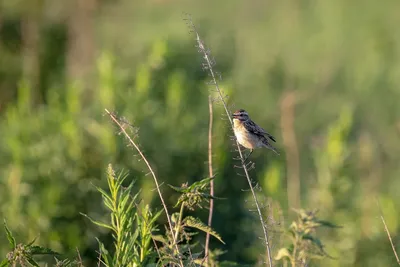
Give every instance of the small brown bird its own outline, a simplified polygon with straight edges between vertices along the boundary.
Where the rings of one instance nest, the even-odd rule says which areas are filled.
[[[239,144],[248,149],[250,149],[250,152],[246,159],[249,157],[255,148],[265,147],[273,151],[279,155],[279,152],[271,145],[269,140],[276,142],[275,138],[251,120],[247,112],[243,109],[238,109],[233,114],[234,132]]]

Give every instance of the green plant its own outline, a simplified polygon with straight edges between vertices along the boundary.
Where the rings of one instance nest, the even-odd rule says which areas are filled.
[[[176,258],[176,252],[173,245],[173,240],[177,241],[179,245],[179,249],[184,256],[183,259],[184,266],[206,266],[206,260],[200,256],[204,253],[203,252],[193,253],[192,249],[196,247],[197,243],[191,244],[192,238],[198,232],[189,232],[188,228],[196,229],[213,236],[221,242],[225,244],[219,234],[199,219],[192,216],[188,216],[184,217],[184,210],[187,209],[192,211],[196,208],[202,209],[204,204],[209,202],[210,199],[216,199],[209,194],[210,181],[211,182],[213,178],[207,178],[189,185],[186,183],[178,187],[168,185],[177,192],[181,194],[175,206],[176,207],[181,207],[179,213],[172,213],[172,220],[174,227],[174,232],[168,231],[166,236],[159,236],[155,237],[157,241],[161,242],[163,246],[161,250],[163,257],[162,262],[165,264],[173,262],[177,265]],[[172,238],[171,234],[175,234],[174,238]]]
[[[337,228],[339,227],[327,221],[321,220],[316,216],[317,211],[294,210],[298,215],[297,221],[292,222],[287,232],[288,236],[292,242],[288,247],[280,248],[275,258],[276,260],[289,261],[292,267],[297,266],[303,266],[308,263],[312,259],[319,259],[327,257],[333,258],[326,253],[323,244],[316,234],[317,229],[321,227]]]
[[[0,264],[1,267],[10,266],[18,266],[18,264],[21,266],[26,266],[26,264],[33,266],[39,267],[38,262],[34,258],[34,256],[41,255],[58,255],[58,253],[53,251],[50,249],[35,245],[33,245],[36,240],[36,238],[27,244],[23,244],[21,243],[17,244],[15,238],[12,233],[9,229],[5,220],[4,222],[4,226],[8,241],[10,246],[12,250],[8,253],[6,258]]]
[[[193,210],[197,207],[202,208],[212,197],[207,193],[210,183],[213,178],[206,178],[191,185],[184,184],[180,187],[175,187],[170,185],[170,187],[181,194],[177,202],[175,207],[180,206],[180,212],[172,214],[171,219],[174,226],[173,231],[170,231],[167,226],[165,235],[154,235],[157,230],[156,221],[162,213],[162,210],[153,215],[148,205],[140,204],[136,204],[139,194],[132,195],[133,187],[134,183],[132,182],[125,188],[123,184],[127,177],[127,174],[122,172],[117,175],[110,164],[107,171],[108,192],[98,187],[97,190],[101,193],[105,207],[110,211],[110,223],[96,221],[84,213],[83,215],[91,220],[95,224],[101,227],[108,229],[112,232],[114,243],[114,249],[113,253],[109,252],[104,243],[99,240],[100,252],[103,264],[110,267],[117,266],[126,266],[130,267],[141,266],[154,266],[157,262],[164,264],[180,265],[181,261],[186,266],[203,266],[204,260],[201,258],[202,252],[192,254],[191,250],[198,244],[190,244],[191,237],[198,233],[188,232],[186,228],[193,228],[209,234],[213,236],[223,243],[220,235],[197,218],[191,216],[183,217],[184,209]],[[155,241],[159,241],[162,245],[158,247]]]
[[[156,255],[152,247],[150,246],[152,238],[152,232],[157,230],[155,226],[155,222],[160,215],[161,211],[155,214],[152,213],[147,205],[139,205],[136,203],[139,193],[132,195],[134,181],[124,188],[123,184],[127,177],[127,174],[122,172],[117,176],[110,164],[107,170],[107,178],[109,193],[98,187],[97,190],[101,193],[104,204],[110,213],[110,222],[106,223],[97,221],[84,214],[83,215],[90,219],[94,224],[111,230],[114,242],[114,253],[112,254],[108,251],[103,243],[99,239],[100,251],[104,264],[110,267],[115,266],[125,266],[129,267],[142,266],[155,262]]]

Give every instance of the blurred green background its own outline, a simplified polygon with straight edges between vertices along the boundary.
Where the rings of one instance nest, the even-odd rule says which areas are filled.
[[[263,189],[263,195],[274,201],[272,207],[281,206],[284,219],[270,224],[288,225],[294,216],[291,207],[319,209],[321,217],[344,227],[319,233],[328,251],[337,260],[325,259],[320,266],[394,266],[396,262],[380,219],[376,199],[380,202],[395,244],[399,249],[400,167],[400,2],[393,0],[258,1],[84,0],[7,0],[0,3],[0,217],[6,220],[21,242],[38,236],[38,243],[71,257],[76,255],[77,247],[89,267],[96,261],[98,245],[95,237],[105,240],[110,239],[109,233],[93,225],[78,212],[84,212],[97,219],[105,219],[104,207],[93,185],[106,186],[105,175],[107,163],[129,170],[143,199],[157,209],[161,208],[151,177],[144,175],[147,171],[104,114],[104,108],[116,111],[140,128],[139,142],[163,184],[162,190],[171,208],[178,196],[165,184],[178,185],[199,180],[207,176],[208,93],[214,94],[206,84],[209,78],[201,68],[201,55],[197,53],[194,38],[183,21],[182,12],[189,12],[217,62],[216,68],[222,75],[221,86],[229,96],[230,108],[245,108],[254,120],[277,138],[277,147],[282,153],[279,157],[266,150],[258,150],[251,155],[256,167],[250,175]],[[221,259],[254,265],[266,254],[260,238],[262,234],[257,216],[248,210],[253,208],[245,178],[238,175],[234,159],[237,155],[230,139],[231,133],[220,105],[216,102],[214,120],[214,168],[216,172],[216,195],[225,199],[216,202],[213,226],[226,242],[225,246],[212,238],[211,247],[227,250]],[[3,258],[9,249],[4,233],[0,238],[0,251]],[[280,234],[274,233],[272,240],[275,253],[281,242]],[[194,213],[206,221],[207,209]]]

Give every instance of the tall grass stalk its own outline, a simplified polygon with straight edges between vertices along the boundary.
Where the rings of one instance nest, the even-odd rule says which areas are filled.
[[[209,177],[214,177],[213,171],[212,158],[212,135],[213,129],[213,111],[212,98],[210,94],[209,96],[209,121],[208,142],[208,161],[209,173]],[[208,226],[211,227],[212,225],[213,210],[214,204],[214,199],[212,198],[210,199],[209,208]],[[209,253],[209,245],[210,235],[208,232],[206,236],[205,249],[205,256],[208,267],[209,259],[208,255]],[[213,197],[214,197],[214,180],[211,180],[210,185],[210,193],[211,197]]]
[[[171,218],[169,214],[168,209],[163,198],[157,178],[150,164],[139,147],[126,131],[124,126],[116,116],[106,109],[105,110],[106,112],[110,117],[114,123],[118,126],[129,142],[136,150],[144,161],[152,176],[159,196],[164,210],[168,221],[168,225],[173,239],[173,242],[179,258],[180,264],[182,267],[184,266],[182,260],[179,250],[178,244],[177,244],[175,235],[174,234],[174,227],[173,229]]]
[[[211,84],[215,87],[218,97],[222,104],[224,108],[226,115],[229,121],[233,132],[233,121],[229,112],[226,101],[226,97],[223,93],[222,89],[220,88],[216,77],[217,75],[213,69],[215,63],[211,56],[210,51],[206,48],[204,43],[201,38],[189,14],[185,20],[186,20],[190,29],[196,36],[197,47],[199,51],[203,56],[204,61],[203,68],[207,70],[211,77]],[[243,155],[242,150],[235,136],[236,145],[241,160],[241,164],[248,182],[252,195],[254,199],[258,215],[262,226],[264,237],[264,241],[267,248],[268,260],[269,266],[272,267],[272,258],[268,235],[267,226],[263,218],[259,203],[252,184],[245,161]]]

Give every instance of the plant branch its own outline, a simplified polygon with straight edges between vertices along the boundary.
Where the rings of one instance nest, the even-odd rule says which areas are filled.
[[[213,118],[213,113],[212,98],[210,94],[209,97],[209,121],[208,142],[208,161],[209,173],[209,177],[213,177],[214,176],[213,172],[212,157],[212,140]],[[211,227],[212,225],[213,210],[214,204],[214,199],[212,198],[210,200],[208,223],[208,226]],[[205,247],[205,257],[207,260],[207,265],[208,267],[209,259],[208,261],[210,235],[208,232],[206,236]],[[214,196],[214,180],[213,178],[210,182],[210,193],[211,197],[215,197]]]
[[[116,116],[106,109],[105,110],[106,112],[117,126],[118,126],[129,142],[136,150],[140,155],[152,175],[159,196],[168,221],[168,223],[173,239],[174,244],[176,248],[180,262],[180,264],[182,267],[184,266],[182,260],[176,240],[174,233],[170,216],[167,207],[163,198],[157,178],[150,164],[138,146],[129,135],[126,131],[124,126],[122,125],[120,121]]]
[[[212,80],[212,84],[214,85],[218,95],[219,99],[222,103],[226,114],[230,122],[232,131],[234,127],[232,118],[226,104],[225,98],[221,89],[220,88],[216,78],[216,74],[213,69],[215,62],[211,58],[210,52],[206,48],[197,31],[189,15],[187,19],[189,26],[196,36],[197,47],[198,47],[200,53],[202,53],[205,61],[205,65],[204,68],[208,70],[211,76]],[[264,241],[267,248],[269,266],[272,267],[272,258],[267,229],[263,219],[259,203],[252,184],[244,159],[242,151],[235,136],[236,145],[241,159],[241,163],[251,191],[253,197],[255,202],[256,207],[262,227],[264,235]]]

